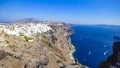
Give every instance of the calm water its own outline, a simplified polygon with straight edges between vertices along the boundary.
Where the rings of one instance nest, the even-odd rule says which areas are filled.
[[[120,27],[118,26],[105,26],[95,25],[97,26],[93,25],[95,26],[91,25],[92,26],[85,25],[87,26],[83,25],[73,25],[72,28],[73,28],[75,32],[76,33],[71,36],[71,37],[73,45],[76,47],[76,50],[73,55],[74,55],[74,57],[78,59],[78,60],[81,64],[89,66],[91,68],[98,68],[98,65],[100,61],[108,59],[106,58],[112,54],[112,45],[115,40],[113,38],[114,35],[117,34],[119,35],[120,33]]]

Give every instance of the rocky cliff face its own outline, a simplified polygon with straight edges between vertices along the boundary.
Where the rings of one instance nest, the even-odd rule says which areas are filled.
[[[69,25],[58,23],[47,23],[48,26],[52,28],[53,29],[45,32],[39,33],[37,33],[32,35],[31,38],[28,37],[23,35],[17,36],[11,34],[7,34],[4,30],[0,30],[0,68],[87,68],[75,62],[72,56],[72,52],[74,51],[74,48],[72,44],[71,45],[71,40],[69,36],[72,32],[72,31]],[[34,41],[28,41],[32,39]]]
[[[107,58],[107,61],[103,61],[99,64],[99,68],[120,68],[120,41],[116,41],[115,43],[114,41],[113,48],[113,54]]]

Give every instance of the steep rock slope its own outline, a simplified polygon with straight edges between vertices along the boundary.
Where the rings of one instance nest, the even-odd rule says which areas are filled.
[[[37,30],[36,34],[33,29],[32,33],[33,31],[33,34],[29,33],[27,34],[26,35],[27,31],[21,34],[19,31],[16,35],[15,32],[13,34],[6,31],[3,29],[6,29],[6,26],[1,25],[5,28],[0,29],[0,68],[87,68],[75,62],[72,56],[72,52],[74,51],[74,48],[72,44],[69,36],[72,32],[72,31],[69,25],[58,23],[46,23],[43,25],[47,25],[50,29],[47,30],[43,32],[38,32]],[[7,27],[8,29],[12,27],[14,27],[12,23],[11,25],[7,25]],[[29,24],[29,23],[25,24],[24,24],[26,27],[25,28],[29,27],[30,29]],[[19,26],[21,24],[14,24],[15,26]],[[18,31],[16,30],[15,30],[16,32]],[[21,27],[16,27],[19,28]],[[25,25],[29,25],[27,26]],[[44,30],[44,27],[43,28]]]

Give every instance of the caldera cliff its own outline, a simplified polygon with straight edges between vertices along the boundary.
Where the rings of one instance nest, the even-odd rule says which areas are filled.
[[[73,53],[75,49],[71,42],[70,36],[73,32],[69,25],[61,23],[49,23],[51,22],[43,23],[43,22],[41,23],[38,21],[34,23],[34,21],[30,22],[29,20],[30,23],[22,23],[6,24],[8,25],[1,24],[0,27],[0,68],[88,68],[80,64],[75,62],[73,57],[72,54]]]

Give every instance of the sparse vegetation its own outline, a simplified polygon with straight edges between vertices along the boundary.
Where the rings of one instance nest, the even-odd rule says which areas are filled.
[[[5,40],[7,44],[11,43],[7,40]]]
[[[24,33],[20,32],[20,36],[24,36]]]
[[[40,35],[42,37],[40,39],[43,45],[48,46],[52,45],[51,44],[49,40],[44,33]]]
[[[49,46],[50,44],[49,40],[45,38],[41,38],[41,41],[44,45]]]
[[[28,42],[30,40],[32,40],[32,38],[27,36],[22,37]]]

